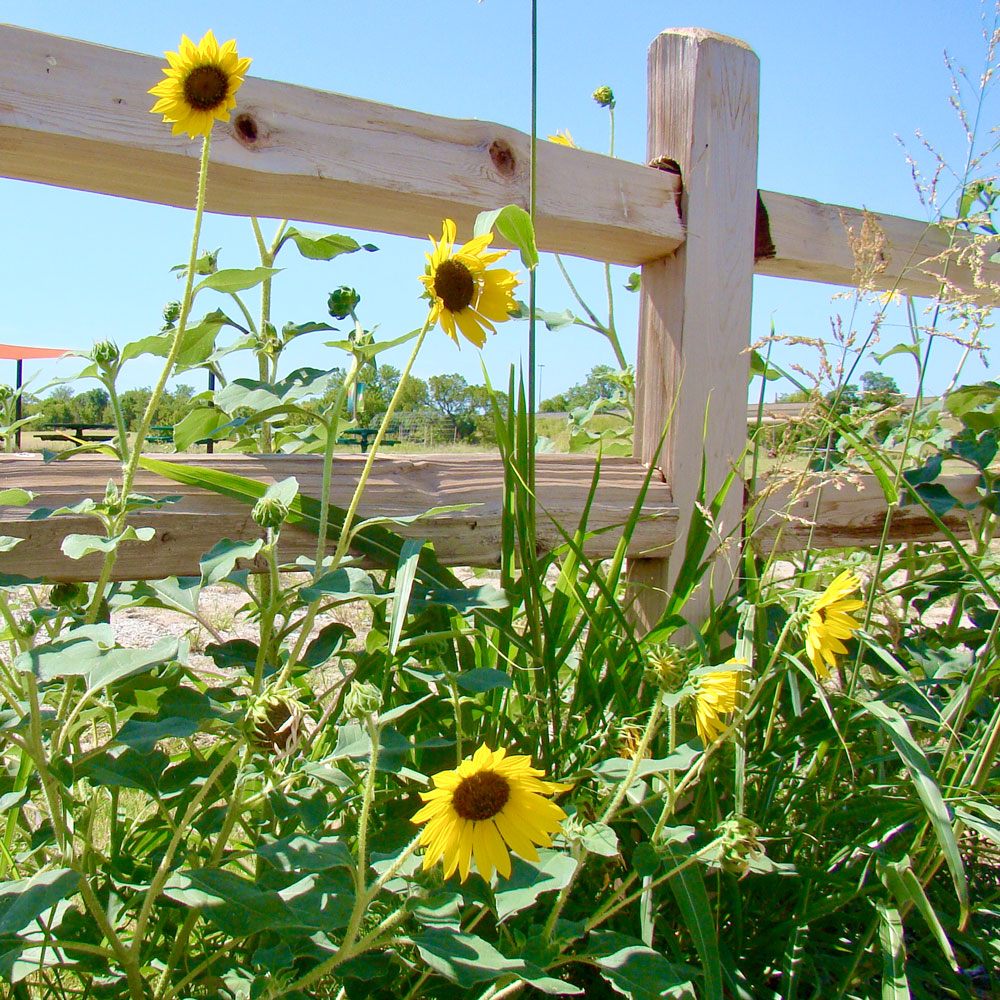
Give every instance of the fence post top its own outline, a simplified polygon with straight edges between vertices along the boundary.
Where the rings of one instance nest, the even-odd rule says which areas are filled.
[[[752,52],[751,46],[743,40],[707,29],[698,27],[674,27],[664,29],[651,44],[656,44],[657,41],[665,36],[682,36],[690,39],[696,44],[700,44],[706,41],[713,41],[745,49]]]

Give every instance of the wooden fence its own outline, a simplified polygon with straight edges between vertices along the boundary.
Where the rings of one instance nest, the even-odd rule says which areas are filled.
[[[676,29],[658,35],[649,51],[648,166],[544,142],[538,144],[537,239],[540,249],[642,267],[635,459],[605,460],[592,518],[594,555],[607,554],[634,500],[669,417],[670,429],[630,552],[640,620],[654,620],[669,582],[668,552],[682,540],[705,450],[709,491],[720,484],[745,445],[751,293],[754,273],[848,285],[857,280],[849,230],[861,231],[864,212],[756,189],[759,60],[743,42],[698,29]],[[303,220],[422,237],[450,216],[467,233],[479,211],[513,202],[527,207],[529,136],[489,122],[448,119],[292,85],[249,78],[230,125],[216,125],[207,208],[212,212]],[[148,87],[159,78],[163,59],[0,25],[0,176],[179,206],[192,206],[199,147],[170,133],[149,110]],[[468,511],[417,523],[409,533],[432,539],[445,563],[487,565],[497,560],[501,463],[497,457],[380,456],[361,511],[412,514],[438,504],[475,503]],[[186,489],[183,504],[136,520],[157,527],[153,542],[123,544],[116,572],[125,579],[196,573],[198,557],[220,537],[245,538],[259,533],[244,507],[216,496]],[[771,498],[758,520],[760,545],[805,545],[808,521],[817,522],[811,545],[872,544],[881,532],[886,506],[875,484],[863,477],[853,486],[797,498],[787,493]],[[940,293],[945,265],[949,284],[979,298],[983,280],[1000,280],[1000,267],[989,263],[979,281],[949,253],[957,234],[914,220],[874,215],[884,239],[874,286],[927,297]],[[3,510],[0,532],[26,540],[0,557],[0,572],[93,580],[97,561],[65,559],[57,544],[68,531],[93,531],[94,521],[70,516],[32,522],[29,507]],[[34,506],[51,507],[102,492],[115,463],[99,456],[46,465],[36,456],[1,456],[0,487],[22,486],[38,493]],[[540,508],[573,525],[594,469],[586,456],[539,456]],[[319,494],[318,457],[175,456],[172,461],[212,464],[267,480],[296,474],[305,492]],[[931,538],[934,526],[915,508],[905,508],[894,516],[891,539]],[[361,464],[358,456],[337,457],[331,500],[346,507]],[[721,516],[722,530],[736,530],[743,515],[743,490],[733,489]],[[143,493],[173,494],[177,486],[147,475],[135,485]],[[308,539],[289,533],[289,554],[309,550]],[[559,533],[543,522],[539,544],[558,544]],[[954,482],[958,495],[971,495],[973,482]],[[722,554],[719,573],[732,572],[731,555]],[[961,532],[965,520],[955,516],[949,526]]]

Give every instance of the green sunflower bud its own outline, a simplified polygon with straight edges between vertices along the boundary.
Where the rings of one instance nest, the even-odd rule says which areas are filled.
[[[382,707],[382,696],[379,688],[368,682],[353,682],[345,698],[344,705],[344,716],[362,722],[366,721]]]
[[[272,497],[262,497],[255,505],[252,511],[253,520],[264,528],[277,529],[287,518],[289,511],[288,506],[279,499]]]
[[[597,88],[592,95],[593,99],[603,108],[614,108],[615,104],[615,100],[613,92],[610,87],[605,85]]]
[[[109,480],[106,487],[104,503],[110,513],[117,513],[122,501],[121,495],[116,484],[111,480]]]
[[[683,651],[675,646],[665,644],[651,651],[648,656],[646,674],[646,678],[650,683],[658,685],[662,690],[669,693],[677,691],[684,685],[688,672],[688,665]]]
[[[87,596],[87,588],[77,583],[63,582],[53,586],[49,593],[49,602],[53,607],[68,608],[82,606]]]
[[[328,300],[328,311],[332,317],[341,320],[353,314],[361,300],[359,293],[353,288],[349,286],[341,286],[330,294]]]
[[[113,370],[116,366],[119,360],[120,354],[119,349],[113,341],[107,340],[103,340],[95,342],[92,352],[93,359],[102,370],[109,371]]]
[[[179,301],[167,302],[163,309],[164,329],[170,329],[174,327],[180,317],[181,305]]]

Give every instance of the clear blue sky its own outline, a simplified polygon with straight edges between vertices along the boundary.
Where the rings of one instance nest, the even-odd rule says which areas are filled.
[[[582,147],[606,150],[608,117],[589,98],[595,87],[606,83],[616,91],[617,155],[639,162],[645,158],[646,49],[655,34],[672,25],[696,25],[743,38],[762,62],[758,187],[923,219],[897,135],[903,137],[929,171],[934,165],[913,134],[917,128],[954,164],[963,161],[967,147],[950,102],[950,80],[942,58],[945,49],[977,80],[983,66],[982,10],[974,0],[858,0],[805,4],[798,0],[717,0],[605,3],[540,0],[540,134],[567,127]],[[240,54],[253,57],[252,74],[444,115],[494,121],[529,130],[529,5],[527,0],[426,0],[420,3],[348,0],[326,3],[199,2],[94,4],[64,0],[1,5],[0,18],[21,26],[147,53],[175,48],[182,32],[197,39],[210,27],[220,40],[236,37]],[[168,267],[185,259],[192,219],[188,212],[2,179],[0,189],[5,238],[0,249],[0,341],[83,348],[102,336],[123,343],[159,329],[161,305],[181,292]],[[376,235],[381,251],[318,265],[289,253],[276,286],[276,322],[325,318],[326,293],[341,283],[353,284],[363,293],[362,317],[388,337],[420,325],[425,305],[417,300],[425,246],[420,242]],[[764,336],[773,320],[780,333],[827,336],[830,316],[850,309],[828,286],[757,278],[752,336]],[[602,340],[584,330],[542,331],[538,347],[543,396],[582,380],[593,364],[614,362]],[[222,266],[253,266],[254,250],[248,222],[213,215],[206,224],[202,247],[223,246]],[[460,352],[441,334],[430,341],[414,372],[421,376],[456,371],[482,382],[480,355],[468,345]],[[508,365],[526,353],[526,324],[508,324],[481,352],[493,380],[505,382]],[[572,304],[551,260],[544,260],[539,305],[558,310]],[[618,321],[629,356],[635,355],[635,297],[620,290]],[[599,305],[602,283],[593,264],[570,262],[582,285]],[[125,372],[126,384],[150,384],[157,374],[153,362],[136,361]],[[340,363],[303,347],[290,364]],[[73,362],[45,365],[44,374],[71,374]],[[889,370],[905,389],[910,372],[899,365]],[[900,333],[889,323],[883,333],[882,350]],[[967,369],[966,380],[988,377],[977,363]],[[950,371],[941,352],[940,379]],[[386,358],[402,365],[406,351]],[[207,294],[198,307],[215,307]]]

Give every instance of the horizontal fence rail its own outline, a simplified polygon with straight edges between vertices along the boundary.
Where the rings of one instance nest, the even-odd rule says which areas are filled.
[[[499,564],[503,466],[500,458],[483,454],[377,457],[359,515],[412,516],[438,505],[471,504],[467,510],[422,519],[414,524],[393,526],[402,535],[430,540],[443,564],[493,567]],[[30,487],[37,497],[24,507],[0,507],[0,534],[25,539],[0,556],[0,573],[69,581],[94,580],[102,558],[93,554],[75,562],[61,553],[60,542],[67,533],[98,533],[100,524],[92,517],[59,514],[42,520],[30,520],[33,511],[76,503],[85,496],[100,499],[119,465],[113,457],[85,456],[46,464],[36,455],[0,455],[0,489]],[[187,487],[140,470],[135,491],[157,498],[182,494],[183,500],[160,510],[137,512],[130,523],[157,529],[151,542],[122,542],[115,568],[115,579],[152,579],[175,575],[199,575],[199,558],[223,537],[245,541],[264,536],[246,505],[213,493]],[[752,504],[756,527],[749,539],[758,552],[878,544],[885,515],[885,499],[873,476],[861,476],[854,482],[811,488],[816,476],[807,476]],[[537,456],[538,546],[548,551],[565,541],[556,524],[573,531],[595,470],[591,456],[541,455]],[[593,533],[584,547],[593,559],[612,555],[621,527],[638,500],[646,470],[628,458],[604,458],[588,524]],[[186,466],[216,468],[269,483],[295,475],[304,494],[319,496],[321,465],[311,456],[213,455],[156,456]],[[660,557],[677,535],[678,514],[669,486],[655,475],[648,488],[629,550],[631,558]],[[889,541],[939,540],[945,537],[918,505],[905,505],[894,514]],[[364,456],[336,456],[330,502],[342,507],[348,505]],[[290,525],[281,532],[281,559],[315,555],[315,535]],[[940,480],[960,502],[976,502],[976,476],[949,476]],[[943,517],[946,528],[964,538],[968,533],[967,514],[957,510]]]

